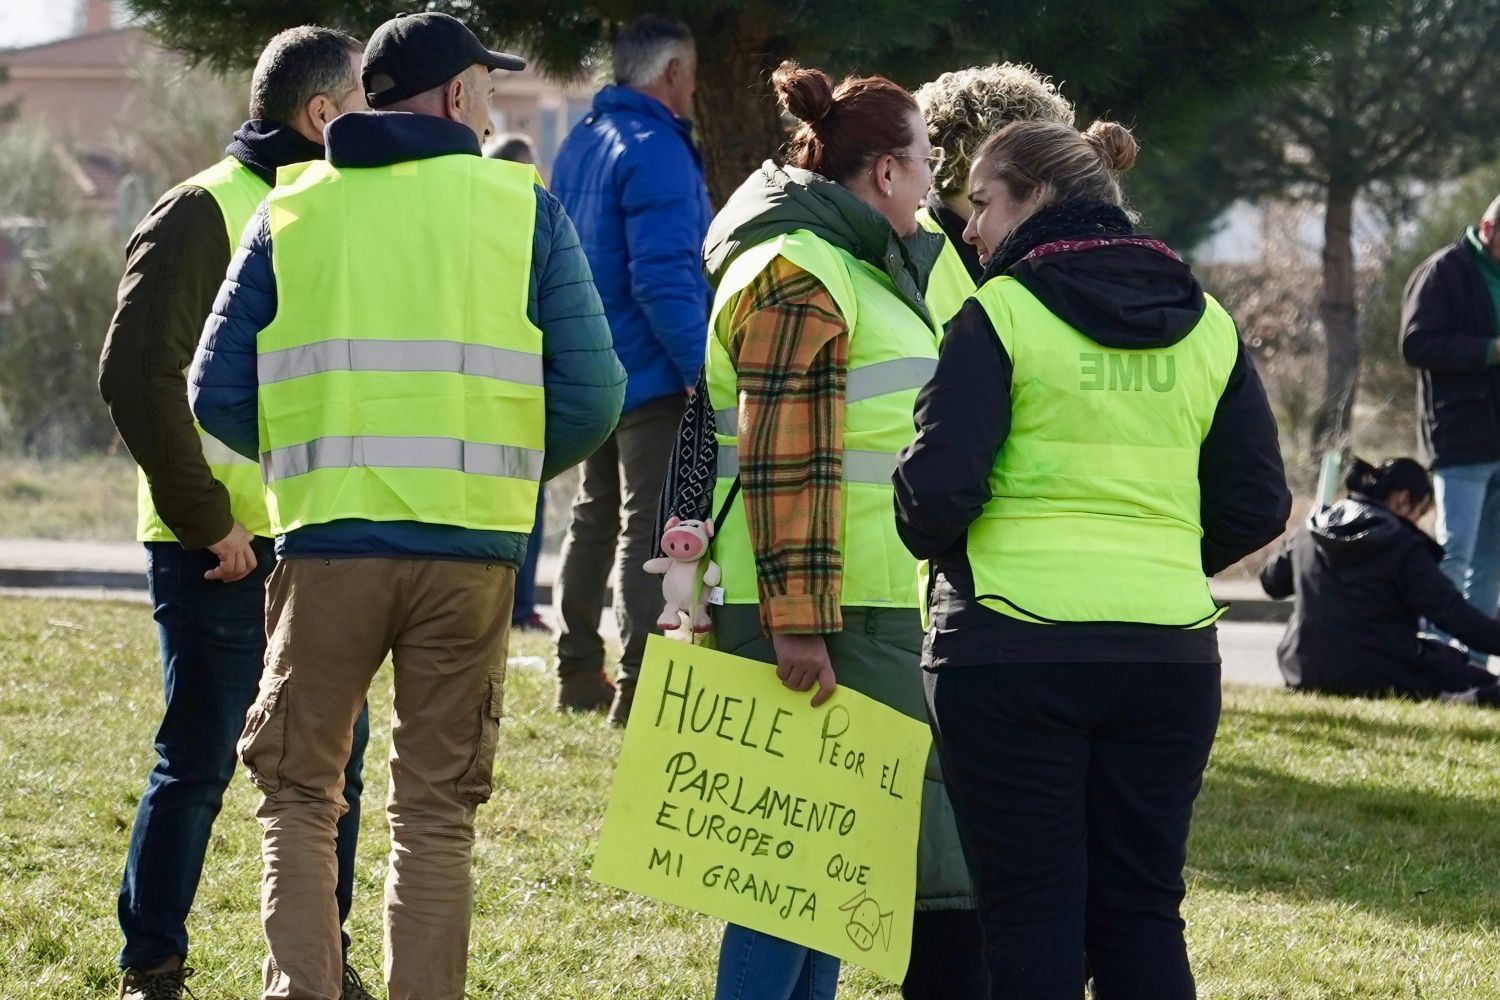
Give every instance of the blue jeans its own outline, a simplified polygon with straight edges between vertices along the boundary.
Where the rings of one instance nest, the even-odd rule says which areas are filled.
[[[1434,474],[1437,515],[1437,539],[1445,551],[1440,568],[1475,608],[1488,615],[1494,616],[1500,603],[1500,461],[1439,468]]]
[[[536,579],[544,525],[545,489],[544,483],[538,494],[533,530],[530,534],[524,560],[517,574],[515,588],[515,599],[512,611],[512,624],[517,625],[523,622],[536,611]]]
[[[118,916],[125,942],[118,961],[122,968],[147,968],[189,952],[185,922],[198,886],[212,827],[237,764],[236,745],[257,692],[265,650],[265,582],[275,563],[274,544],[268,539],[254,540],[258,569],[242,580],[228,584],[202,579],[218,561],[205,550],[185,550],[176,543],[147,543],[149,589],[159,633],[166,708],[154,742],[158,760],[150,774],[133,825],[118,902]],[[352,897],[354,858],[360,811],[363,754],[368,737],[368,711],[358,718],[343,791],[349,808],[339,824],[337,898],[341,919],[347,917]]]
[[[836,992],[840,963],[838,958],[756,931],[733,924],[727,924],[721,946],[714,1000],[832,1000]]]

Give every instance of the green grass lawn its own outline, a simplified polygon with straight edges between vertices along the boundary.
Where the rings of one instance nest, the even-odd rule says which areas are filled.
[[[1469,708],[1327,701],[1238,688],[1227,695],[1224,723],[1200,806],[1190,864],[1189,937],[1203,997],[1240,999],[1500,998],[1500,716]],[[117,936],[113,901],[133,811],[151,760],[150,740],[161,700],[154,631],[143,605],[0,599],[0,980],[0,997],[97,998],[112,994]],[[542,673],[518,669],[511,676],[495,798],[481,812],[469,995],[484,998],[683,998],[709,996],[719,927],[715,921],[594,884],[587,877],[619,737],[596,718],[562,718],[550,712],[550,683]],[[256,995],[262,951],[257,910],[258,852],[252,786],[238,779],[220,818],[192,924],[197,996],[240,999]],[[378,980],[385,839],[382,809],[388,742],[383,721],[372,738],[353,930],[355,961]],[[841,998],[895,998],[897,991],[859,970],[846,970]],[[372,696],[377,720],[389,710],[388,672]],[[547,642],[526,637],[513,655],[548,655]]]
[[[136,524],[136,468],[127,455],[35,460],[0,453],[0,537],[122,541],[134,540]]]

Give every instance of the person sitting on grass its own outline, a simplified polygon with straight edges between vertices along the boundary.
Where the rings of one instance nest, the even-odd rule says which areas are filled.
[[[1433,505],[1433,487],[1427,471],[1414,459],[1397,457],[1376,468],[1357,458],[1346,478],[1348,497],[1314,514],[1263,566],[1259,580],[1271,598],[1296,597],[1293,613],[1277,654],[1287,685],[1294,690],[1363,697],[1393,696],[1454,701],[1500,707],[1500,687],[1495,676],[1472,663],[1461,649],[1418,635],[1423,617],[1480,652],[1500,653],[1500,621],[1475,609],[1438,569],[1444,550],[1414,523]]]

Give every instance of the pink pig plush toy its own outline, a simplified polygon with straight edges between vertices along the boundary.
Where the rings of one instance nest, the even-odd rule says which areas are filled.
[[[673,515],[667,522],[661,545],[664,556],[648,559],[643,566],[646,572],[663,576],[662,591],[665,604],[656,625],[668,632],[683,627],[682,615],[687,615],[689,627],[695,632],[708,632],[711,627],[702,592],[698,585],[698,568],[706,553],[714,531],[712,521],[682,520]],[[702,576],[703,588],[717,586],[721,577],[719,566],[709,558]]]

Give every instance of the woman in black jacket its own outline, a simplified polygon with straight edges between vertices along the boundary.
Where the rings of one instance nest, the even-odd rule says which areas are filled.
[[[1349,497],[1314,514],[1265,564],[1259,577],[1267,595],[1279,599],[1296,595],[1294,610],[1277,656],[1288,686],[1297,690],[1366,697],[1394,695],[1422,699],[1442,696],[1500,706],[1500,691],[1495,676],[1472,664],[1461,650],[1418,635],[1424,617],[1480,652],[1500,653],[1500,622],[1474,608],[1439,570],[1443,549],[1413,523],[1432,506],[1432,483],[1425,469],[1413,459],[1400,457],[1375,468],[1357,458],[1346,479]]]
[[[980,147],[968,180],[973,213],[965,234],[986,266],[984,281],[947,327],[935,373],[916,401],[917,439],[901,454],[894,480],[898,532],[909,551],[932,564],[924,679],[942,766],[981,904],[991,996],[1013,1000],[1078,1000],[1089,970],[1098,996],[1118,1000],[1188,1000],[1196,995],[1180,915],[1190,819],[1218,722],[1220,699],[1216,608],[1204,579],[1278,537],[1291,507],[1270,406],[1231,320],[1170,248],[1136,231],[1117,178],[1135,159],[1136,143],[1123,126],[1098,121],[1084,133],[1051,122],[1009,125]]]

